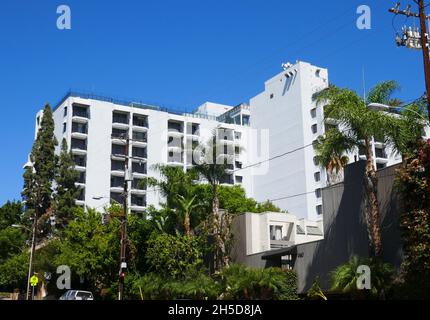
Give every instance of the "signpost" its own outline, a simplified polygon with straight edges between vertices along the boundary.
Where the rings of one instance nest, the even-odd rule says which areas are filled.
[[[39,281],[38,277],[35,275],[33,275],[30,279],[30,284],[32,288],[32,300],[34,300],[34,291],[35,285],[36,287]]]

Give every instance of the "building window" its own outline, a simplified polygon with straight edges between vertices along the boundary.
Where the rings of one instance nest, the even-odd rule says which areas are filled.
[[[316,118],[316,108],[313,108],[311,111],[311,116],[312,118]]]
[[[111,160],[111,171],[124,171],[125,169],[125,161],[115,160]]]
[[[318,205],[317,207],[316,205],[316,209],[317,215],[322,215],[323,211],[322,209],[322,205]]]
[[[112,144],[112,155],[126,156],[126,147],[124,145],[120,145]]]
[[[79,177],[78,183],[85,184],[86,178],[86,173],[84,172],[80,172]]]
[[[111,177],[111,187],[118,188],[123,188],[124,184],[124,177],[112,176]]]
[[[146,201],[145,196],[132,195],[131,198],[131,206],[139,206],[141,207],[146,206]]]
[[[235,138],[236,140],[240,140],[242,135],[241,132],[235,132]]]
[[[319,172],[315,172],[314,175],[315,181],[318,182],[321,180],[321,173]]]
[[[139,115],[133,115],[133,124],[134,126],[143,127],[148,127],[148,120],[147,116]]]
[[[318,163],[318,159],[316,155],[313,159],[314,165],[318,166],[319,164]]]
[[[147,156],[146,148],[133,147],[132,150],[132,155],[133,157],[146,158]]]
[[[299,234],[305,234],[305,232],[303,228],[299,225],[296,225],[296,233]]]
[[[322,190],[320,188],[315,190],[315,194],[317,198],[321,198],[322,194]]]
[[[386,164],[384,163],[377,163],[376,165],[376,169],[379,170],[386,168]]]
[[[87,134],[87,124],[85,123],[81,123],[73,122],[72,125],[72,132],[74,133],[78,133]]]
[[[116,193],[112,192],[111,191],[110,196],[111,203],[115,203],[120,204],[123,202],[123,195],[122,197],[121,193]]]
[[[272,225],[270,225],[270,240],[282,240],[282,226]]]
[[[113,138],[122,139],[126,139],[128,136],[128,130],[126,129],[121,129],[113,128],[111,137]]]
[[[85,118],[89,118],[88,107],[89,106],[79,105],[74,104],[73,107],[73,116]]]
[[[376,158],[385,158],[383,159],[387,158],[387,156],[384,148],[375,148],[375,152]]]
[[[63,123],[63,133],[65,133],[67,129],[67,124],[65,123]]]
[[[86,157],[82,155],[74,155],[74,161],[76,166],[85,167],[86,165]]]
[[[236,176],[235,179],[236,179],[236,183],[240,183],[240,185],[243,181],[243,177],[241,176]]]
[[[312,133],[315,134],[317,133],[318,127],[317,129],[317,124],[313,124],[311,128],[312,129]]]
[[[142,162],[133,162],[132,165],[132,173],[148,174],[147,173],[147,168],[146,163]]]
[[[67,106],[65,106],[64,109],[64,117],[68,116],[67,115]]]

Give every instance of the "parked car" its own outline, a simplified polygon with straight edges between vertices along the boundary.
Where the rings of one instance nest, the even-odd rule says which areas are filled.
[[[68,290],[58,299],[63,300],[94,300],[93,295],[92,293],[88,291],[76,290]]]

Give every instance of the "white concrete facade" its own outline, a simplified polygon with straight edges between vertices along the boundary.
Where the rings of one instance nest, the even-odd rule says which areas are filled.
[[[270,158],[295,150],[291,153],[271,161],[267,173],[263,175],[255,175],[253,181],[254,195],[257,201],[273,200],[274,204],[300,217],[315,220],[321,219],[322,207],[321,189],[325,184],[324,172],[314,162],[315,152],[311,144],[324,132],[324,120],[322,107],[316,105],[312,98],[313,94],[328,86],[328,70],[303,62],[298,62],[266,82],[264,91],[250,100],[251,117],[251,128],[260,130],[269,129],[269,154]]]
[[[148,176],[159,178],[159,174],[153,167],[157,164],[164,164],[179,166],[185,170],[193,165],[191,147],[193,143],[206,144],[216,127],[224,136],[220,137],[220,143],[224,144],[226,152],[233,157],[225,184],[241,184],[246,191],[251,189],[252,178],[234,170],[238,167],[247,165],[246,155],[249,126],[218,121],[214,114],[204,114],[204,110],[191,114],[177,114],[145,105],[109,102],[107,98],[95,97],[73,93],[66,96],[53,112],[55,127],[54,133],[59,143],[65,138],[75,158],[76,169],[81,172],[81,179],[78,185],[84,190],[76,203],[101,210],[113,200],[120,203],[125,175],[124,165],[125,161],[125,140],[111,136],[125,134],[132,139],[128,155],[133,158],[129,162],[130,177],[128,202],[132,211],[142,211],[149,205],[158,206],[162,200],[158,190],[150,187],[141,191],[137,186],[137,180]],[[227,107],[206,102],[205,107],[218,109]],[[60,153],[60,144],[55,152]],[[249,113],[248,109],[244,108],[244,113]],[[41,112],[37,116],[40,122]],[[235,109],[229,106],[228,110]]]
[[[311,221],[303,218],[299,218],[295,215],[288,213],[266,212],[264,213],[245,213],[237,217],[234,222],[234,230],[238,232],[234,234],[236,246],[242,246],[242,248],[235,248],[247,255],[251,255],[271,250],[278,249],[308,242],[323,240],[322,222]],[[240,238],[245,236],[245,239]]]

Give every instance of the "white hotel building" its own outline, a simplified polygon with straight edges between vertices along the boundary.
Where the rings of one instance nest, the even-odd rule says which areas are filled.
[[[328,87],[328,70],[303,62],[297,62],[265,82],[264,91],[251,99],[248,104],[241,104],[235,107],[206,102],[192,113],[180,114],[150,105],[121,101],[93,95],[70,93],[54,108],[55,136],[60,143],[65,138],[75,158],[76,167],[81,173],[79,185],[83,188],[77,204],[101,209],[112,200],[120,201],[125,175],[125,146],[123,140],[114,138],[127,134],[132,141],[128,156],[135,158],[128,161],[131,170],[129,201],[131,211],[141,211],[150,205],[158,205],[162,200],[156,190],[138,190],[138,180],[148,176],[158,177],[158,173],[152,166],[156,164],[166,164],[180,167],[185,170],[193,165],[192,153],[193,145],[208,142],[214,128],[224,129],[221,141],[225,146],[224,153],[234,156],[225,183],[242,185],[249,196],[261,202],[272,200],[274,204],[298,217],[316,221],[322,219],[322,206],[321,189],[326,185],[326,173],[314,163],[315,152],[311,144],[326,130],[322,107],[316,105],[312,98],[314,93]],[[384,144],[375,143],[374,153],[379,167],[396,163],[399,159],[386,155]],[[36,122],[36,132],[41,115],[39,111]]]

